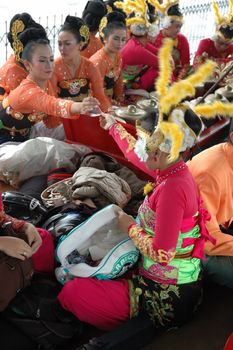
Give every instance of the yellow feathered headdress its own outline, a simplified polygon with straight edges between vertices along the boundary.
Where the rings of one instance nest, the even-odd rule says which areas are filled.
[[[156,89],[158,97],[159,120],[156,128],[151,136],[141,128],[137,128],[139,140],[136,144],[135,152],[137,153],[139,143],[141,155],[142,144],[145,145],[144,149],[146,153],[150,152],[154,152],[158,149],[169,154],[169,161],[177,160],[179,153],[193,146],[198,136],[202,129],[202,123],[200,119],[190,108],[188,104],[181,102],[187,97],[192,97],[195,93],[195,88],[199,85],[211,75],[215,67],[215,62],[208,61],[197,69],[197,71],[185,79],[171,84],[172,69],[170,61],[171,52],[173,47],[173,39],[166,39],[159,53],[159,59],[160,71],[159,76],[156,82]],[[145,153],[143,157],[145,161]]]
[[[146,30],[147,27],[148,29],[149,23],[148,6],[146,0],[125,0],[124,2],[118,1],[117,1],[113,4],[118,8],[124,11],[127,17],[126,22],[127,26],[131,26],[130,27],[132,30],[136,25],[141,26],[141,30],[141,35],[145,34]],[[132,31],[133,33],[137,35],[137,34]],[[139,36],[140,34],[140,33],[138,33]]]
[[[220,11],[216,0],[213,0],[213,8],[215,13],[216,19],[217,30],[217,34],[223,37],[224,40],[228,40],[230,43],[233,39],[233,0],[229,0],[229,4],[228,11],[226,17],[223,17],[220,13]]]
[[[174,6],[179,5],[179,0],[165,0],[161,5],[160,2],[157,0],[148,0],[148,3],[154,6],[156,9],[158,11],[163,15],[164,19],[163,27],[167,27],[171,24],[171,20],[175,20],[178,21],[183,22],[183,16],[179,9],[179,6],[176,7],[172,14],[170,14],[168,13],[170,8]]]

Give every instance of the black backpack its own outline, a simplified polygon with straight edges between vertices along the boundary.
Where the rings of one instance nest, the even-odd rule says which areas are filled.
[[[18,328],[36,344],[36,348],[46,350],[52,350],[57,349],[57,347],[70,341],[71,340],[79,338],[82,332],[82,323],[73,315],[62,308],[56,298],[61,286],[54,280],[36,276],[31,285],[17,295],[15,299],[10,304],[4,315],[8,321],[14,324]]]

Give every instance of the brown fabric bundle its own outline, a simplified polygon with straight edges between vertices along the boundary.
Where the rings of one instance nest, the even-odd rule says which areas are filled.
[[[25,287],[29,285],[33,274],[33,269],[31,257],[23,261],[19,259],[8,256],[4,253],[0,251],[0,311],[3,311],[20,290],[24,289]],[[1,236],[12,236],[23,239],[27,241],[26,235],[16,233],[13,231],[11,223],[5,223],[1,229]]]

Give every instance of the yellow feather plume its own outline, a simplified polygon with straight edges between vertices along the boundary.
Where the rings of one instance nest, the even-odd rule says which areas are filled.
[[[215,13],[216,19],[216,21],[218,25],[222,23],[223,20],[219,10],[218,4],[217,4],[216,0],[213,0],[213,8]]]
[[[195,87],[199,85],[201,82],[205,81],[208,77],[213,71],[216,64],[209,60],[207,62],[199,67],[196,72],[189,77],[183,80],[181,80],[173,84],[169,90],[166,96],[163,96],[160,101],[160,112],[168,114],[173,105],[175,106],[186,97],[192,97],[195,93]]]
[[[157,11],[160,11],[164,16],[165,14],[166,8],[157,1],[159,0],[148,0],[148,3],[155,7]]]
[[[213,72],[216,66],[216,63],[210,60],[208,60],[204,63],[206,64],[201,65],[197,71],[193,74],[191,75],[186,79],[185,80],[190,82],[192,85],[197,86],[202,82],[206,80]]]
[[[159,57],[160,71],[158,79],[156,80],[155,89],[157,91],[159,98],[166,95],[167,93],[168,87],[171,81],[172,71],[171,60],[171,54],[174,42],[172,39],[165,39],[162,47],[159,53]]]
[[[198,105],[192,108],[195,113],[200,116],[211,119],[219,115],[227,117],[233,118],[233,103],[223,103],[219,101],[215,101],[213,104],[209,105]]]
[[[135,17],[128,18],[126,22],[128,26],[129,25],[136,23],[144,24],[148,24],[147,15],[147,5],[146,0],[126,0],[125,2],[121,2],[117,1],[114,4],[116,7],[124,11],[127,16],[128,16],[133,13],[135,13]],[[141,16],[136,16],[137,13],[137,15],[139,14]]]
[[[182,100],[186,97],[190,97],[194,95],[195,93],[195,87],[189,82],[184,81],[186,80],[182,80],[178,82],[173,84],[169,91],[167,95],[161,98],[159,102],[159,107],[160,113],[164,114],[168,114],[174,105],[174,107]]]
[[[123,10],[125,6],[123,2],[119,1],[115,1],[117,2],[114,2],[114,6],[118,8]]]
[[[144,18],[138,17],[132,17],[134,18],[130,18],[126,20],[127,25],[129,26],[136,23],[142,24],[146,24],[146,22]]]
[[[182,145],[184,136],[179,127],[177,124],[168,122],[161,122],[159,126],[160,131],[161,130],[165,137],[168,135],[169,135],[171,139],[172,145],[169,157],[168,156],[168,161],[171,162],[177,159],[179,155]]]
[[[233,3],[233,0],[229,0],[229,5],[227,17],[227,21],[230,22],[232,18]]]

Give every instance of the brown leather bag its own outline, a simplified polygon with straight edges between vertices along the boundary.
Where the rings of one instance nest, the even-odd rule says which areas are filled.
[[[20,290],[24,289],[25,287],[29,285],[33,274],[33,267],[31,258],[26,259],[23,261],[19,259],[8,256],[4,253],[0,251],[0,311],[3,311]],[[0,229],[0,236],[12,236],[17,237],[23,239],[27,242],[27,236],[21,233],[15,233],[10,222],[3,225]]]

